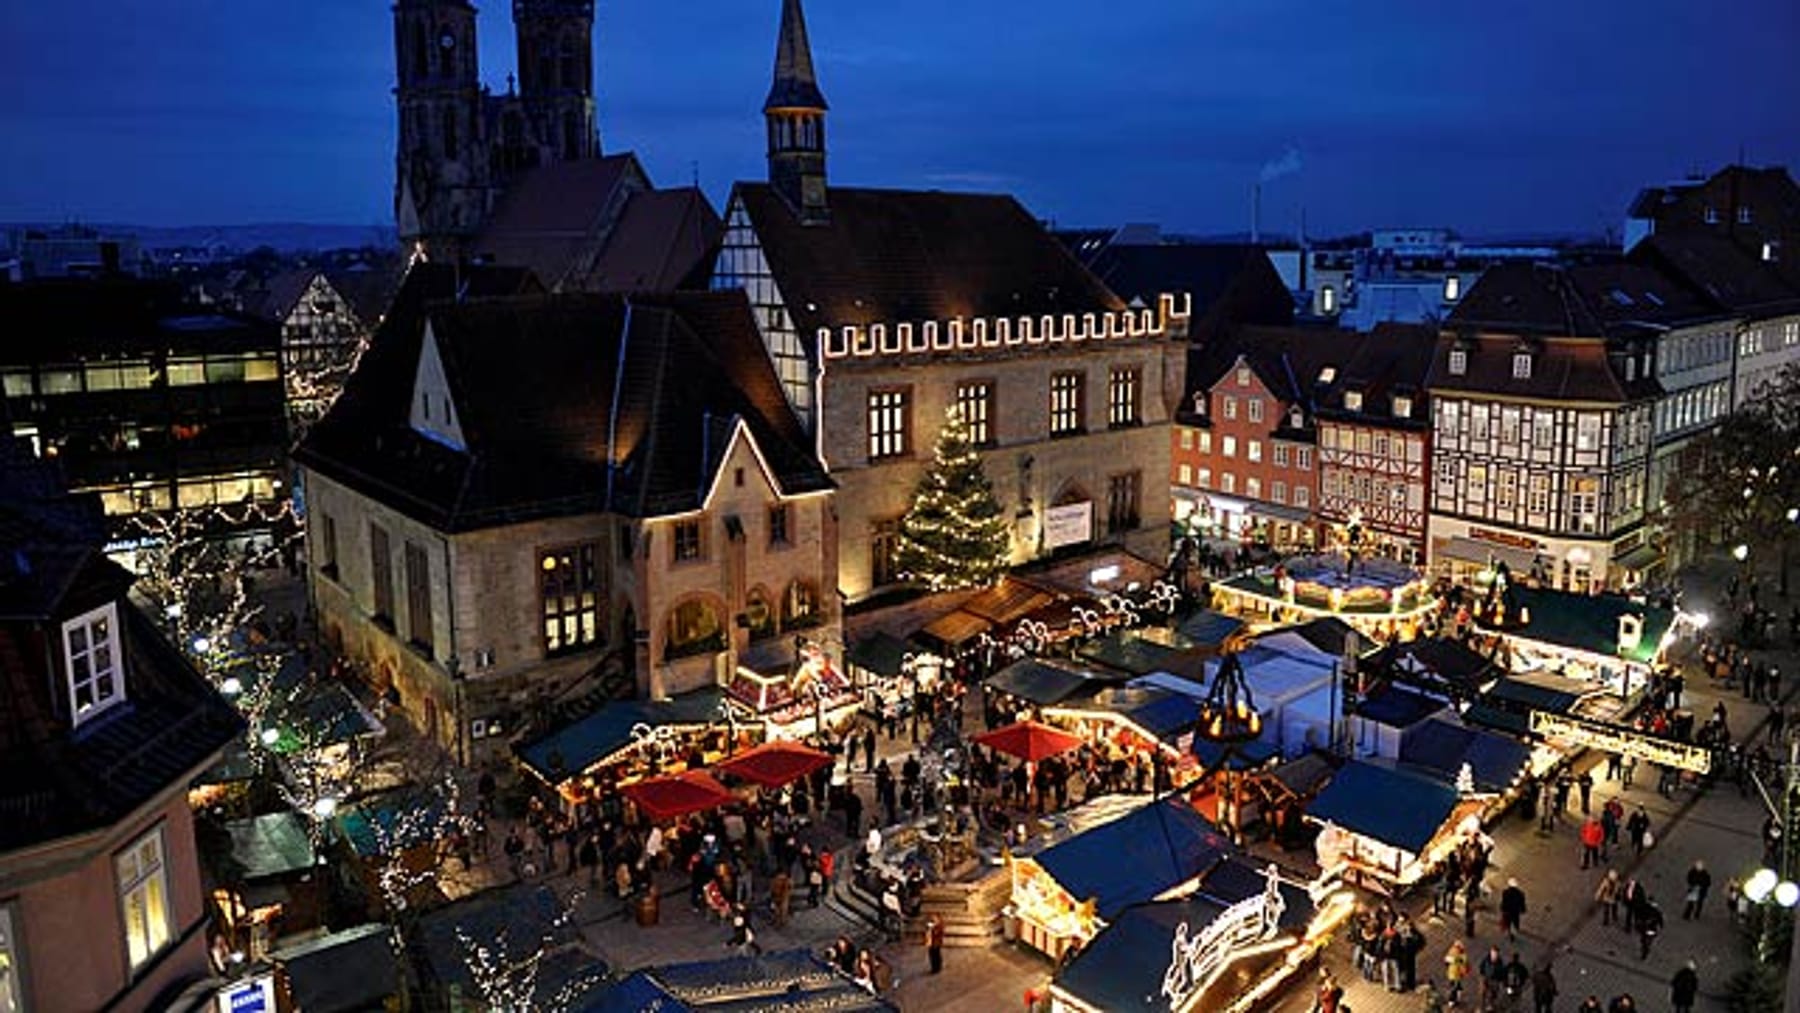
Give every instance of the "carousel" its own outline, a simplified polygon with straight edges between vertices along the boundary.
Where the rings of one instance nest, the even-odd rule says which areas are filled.
[[[1439,606],[1424,575],[1413,567],[1385,558],[1363,558],[1354,553],[1297,555],[1213,585],[1215,609],[1245,618],[1254,625],[1273,626],[1330,616],[1338,618],[1366,636],[1381,642],[1412,638]]]

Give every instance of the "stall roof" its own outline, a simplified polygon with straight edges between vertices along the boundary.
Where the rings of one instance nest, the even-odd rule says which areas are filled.
[[[1207,608],[1186,618],[1176,627],[1179,632],[1199,644],[1214,645],[1222,644],[1245,628],[1245,623],[1240,619]]]
[[[1319,652],[1336,657],[1344,657],[1348,644],[1355,642],[1360,652],[1367,649],[1367,640],[1346,622],[1333,616],[1323,616],[1301,624],[1272,631],[1270,635],[1289,634],[1304,640]]]
[[[1098,916],[1109,921],[1127,906],[1152,898],[1203,873],[1231,851],[1231,844],[1183,799],[1175,798],[1143,805],[1136,810],[1070,838],[1038,853],[1034,858],[1041,868],[1078,901],[1095,899]]]
[[[1098,639],[1081,648],[1078,653],[1082,659],[1133,675],[1144,675],[1158,671],[1170,671],[1182,667],[1190,651],[1179,647],[1162,644],[1145,638],[1132,631],[1127,630],[1113,633]]]
[[[1446,707],[1442,701],[1401,687],[1390,685],[1358,704],[1355,713],[1360,718],[1394,728],[1409,729]]]
[[[1024,658],[1007,666],[985,680],[987,686],[1041,706],[1052,706],[1119,681],[1089,670],[1071,669],[1042,659]]]
[[[964,611],[959,610],[948,613],[923,627],[919,634],[953,648],[993,628],[993,624],[983,618]]]
[[[961,611],[985,620],[995,626],[1002,626],[1014,622],[1056,600],[1056,595],[1016,577],[1007,577],[995,586],[979,593],[962,604]]]
[[[1303,798],[1314,795],[1329,783],[1336,769],[1330,760],[1323,754],[1311,751],[1279,765],[1269,775],[1291,794]]]
[[[1153,689],[1171,693],[1196,701],[1204,699],[1206,692],[1206,682],[1169,672],[1156,672],[1144,676],[1132,679],[1126,684],[1127,688]]]
[[[1604,656],[1619,656],[1619,618],[1631,614],[1642,618],[1643,624],[1638,646],[1622,655],[1633,662],[1646,663],[1653,661],[1664,636],[1675,620],[1675,610],[1635,602],[1623,596],[1608,594],[1593,595],[1513,585],[1506,589],[1510,616],[1528,613],[1529,622],[1509,623],[1497,632],[1518,638]]]
[[[227,822],[224,827],[231,840],[230,860],[234,869],[245,881],[281,876],[314,867],[317,859],[304,818],[292,811],[283,811]]]
[[[1483,699],[1500,704],[1503,710],[1508,703],[1515,707],[1561,714],[1570,712],[1581,697],[1577,693],[1515,678],[1504,678],[1496,682]]]
[[[491,889],[422,914],[409,946],[432,985],[442,991],[456,985],[467,995],[477,994],[457,930],[479,940],[510,939],[516,952],[542,949],[555,958],[574,951],[579,940],[578,927],[562,917],[563,901],[552,888],[539,884],[515,884]],[[539,995],[553,995],[561,985],[596,966],[593,957],[582,955],[580,961],[547,960],[539,975]]]
[[[1463,712],[1463,719],[1467,724],[1476,725],[1507,733],[1516,737],[1531,737],[1529,717],[1515,711],[1502,709],[1482,703],[1475,703]]]
[[[1400,746],[1399,762],[1430,771],[1434,774],[1454,781],[1464,763],[1468,763],[1476,784],[1483,791],[1501,792],[1507,789],[1529,765],[1531,749],[1509,736],[1440,719],[1431,719],[1415,729]]]
[[[371,923],[337,932],[272,952],[271,960],[285,969],[297,1009],[310,1013],[348,1013],[382,1006],[383,1001],[399,992],[399,980],[389,928],[385,923]]]
[[[1330,822],[1358,834],[1414,854],[1420,853],[1436,835],[1457,804],[1458,795],[1450,785],[1425,776],[1354,760],[1339,769],[1330,782],[1308,807],[1307,813],[1312,819]]]
[[[1113,1011],[1169,1009],[1161,990],[1177,927],[1186,922],[1191,940],[1233,903],[1262,894],[1266,887],[1264,871],[1236,858],[1224,860],[1207,873],[1196,893],[1183,899],[1137,904],[1127,909],[1085,946],[1054,979],[1057,987],[1094,1008]],[[1299,932],[1311,921],[1314,908],[1304,887],[1283,879],[1279,887],[1285,906],[1279,924],[1284,931]]]
[[[878,631],[858,641],[846,651],[845,662],[890,678],[901,674],[907,655],[925,653],[910,643],[884,631]]]
[[[1443,638],[1422,638],[1413,641],[1391,645],[1382,649],[1377,656],[1377,664],[1391,664],[1397,672],[1416,677],[1424,676],[1442,683],[1465,694],[1476,694],[1501,671],[1494,660],[1453,639]]]
[[[1329,659],[1301,656],[1260,645],[1253,645],[1237,655],[1254,700],[1260,707],[1290,700],[1308,693],[1329,682],[1332,677],[1332,665]],[[1208,685],[1220,662],[1214,660],[1207,665]]]
[[[826,1009],[848,1013],[897,1013],[898,1006],[868,993],[806,949],[765,953],[752,958],[736,957],[638,970],[578,1008],[584,1013],[641,1013],[648,1010],[701,1013],[748,1013],[753,1010],[794,1009]]]
[[[1128,720],[1165,743],[1173,743],[1184,733],[1193,729],[1198,724],[1198,710],[1194,701],[1187,696],[1166,690],[1129,686],[1102,690],[1087,700],[1071,701],[1063,706],[1069,710],[1087,713],[1111,713]]]
[[[609,703],[593,713],[531,742],[515,747],[517,755],[531,769],[547,782],[554,783],[578,774],[613,755],[632,741],[631,731],[638,723],[654,727],[665,725],[703,725],[718,719],[722,690],[716,687],[707,688],[662,701],[625,701]]]

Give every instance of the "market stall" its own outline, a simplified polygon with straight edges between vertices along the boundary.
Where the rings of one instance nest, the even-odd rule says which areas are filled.
[[[346,1011],[390,1008],[390,1004],[398,1004],[402,986],[393,943],[393,931],[387,923],[374,922],[294,943],[270,954],[282,991],[291,1001],[291,1008],[308,1013],[315,1011]],[[230,1006],[231,1011],[258,1007]]]
[[[835,1013],[897,1013],[898,1007],[861,987],[854,980],[804,948],[763,954],[643,968],[615,981],[580,1007],[590,1013],[642,1013],[661,1010],[670,1013],[738,1013],[748,1010],[829,1010]]]
[[[1012,899],[1007,911],[1010,931],[1029,946],[1057,960],[1071,947],[1085,944],[1129,906],[1172,893],[1194,882],[1231,851],[1229,842],[1182,799],[1148,802],[1125,814],[1070,837],[1028,857],[1016,857],[1011,861]]]
[[[1092,742],[1102,742],[1111,747],[1140,753],[1161,750],[1169,757],[1179,760],[1186,755],[1199,714],[1192,699],[1169,690],[1129,686],[1104,689],[1090,697],[1072,699],[1059,706],[1044,708],[1045,719],[1065,723]]]
[[[690,770],[678,774],[647,778],[625,786],[621,791],[639,810],[650,823],[667,823],[686,815],[712,810],[735,802],[737,797],[704,771]]]
[[[1417,728],[1429,718],[1446,711],[1448,705],[1443,700],[1390,684],[1372,687],[1367,695],[1353,705],[1349,722],[1351,738],[1355,754],[1364,757],[1379,757],[1391,760],[1398,758],[1405,743]]]
[[[853,685],[860,695],[863,711],[876,718],[902,718],[910,714],[917,694],[933,692],[936,688],[942,675],[943,661],[938,655],[885,632],[876,632],[858,641],[845,652],[845,665]]]
[[[1436,716],[1424,722],[1403,742],[1399,755],[1399,763],[1427,774],[1433,779],[1454,785],[1466,775],[1471,794],[1484,798],[1482,822],[1491,821],[1517,797],[1528,777],[1544,774],[1563,758],[1563,752],[1541,742],[1531,745],[1512,736],[1465,724],[1447,716]]]
[[[1308,965],[1355,906],[1348,892],[1331,883],[1304,884],[1282,877],[1273,865],[1258,868],[1239,858],[1227,858],[1207,873],[1192,895],[1178,900],[1153,901],[1128,908],[1077,954],[1053,979],[1050,990],[1054,1013],[1096,1013],[1153,1008],[1174,1013],[1235,1013],[1256,1008]]]
[[[1373,674],[1458,703],[1466,703],[1477,699],[1506,674],[1505,669],[1490,657],[1475,650],[1462,641],[1440,637],[1427,637],[1383,647],[1367,660],[1366,670]]]
[[[324,923],[327,878],[319,875],[318,862],[306,818],[289,810],[224,822],[218,834],[209,832],[214,825],[198,823],[196,837],[217,885],[211,894],[219,925],[227,934],[234,949],[245,952],[253,962],[267,955],[280,937],[315,929]]]
[[[739,664],[725,691],[727,704],[739,721],[762,723],[769,738],[804,738],[842,726],[862,708],[862,697],[846,672],[835,663],[821,646],[810,642],[804,646],[798,663],[763,671]]]
[[[1250,632],[1243,619],[1210,609],[1202,609],[1181,620],[1176,626],[1176,631],[1202,650],[1217,654],[1240,649],[1247,644]]]
[[[1275,625],[1325,616],[1337,617],[1368,636],[1382,642],[1396,637],[1410,639],[1439,606],[1428,581],[1420,571],[1395,561],[1377,558],[1349,560],[1341,555],[1315,554],[1289,557],[1278,564],[1215,583],[1213,607],[1259,624]]]
[[[1213,655],[1179,632],[1161,627],[1146,627],[1136,629],[1118,630],[1093,640],[1076,651],[1077,658],[1092,665],[1134,677],[1160,671],[1193,677],[1199,674],[1207,657]]]
[[[1124,677],[1037,658],[1023,658],[1003,668],[985,680],[984,685],[992,703],[1008,718],[1040,708],[1058,705],[1072,699],[1088,696],[1101,689],[1127,681]]]
[[[740,723],[723,705],[720,690],[711,688],[659,701],[615,701],[548,734],[514,746],[520,764],[543,783],[557,789],[565,804],[571,805],[599,791],[648,776],[676,772],[720,760],[734,750],[733,736],[742,741],[758,728],[749,722]]]
[[[1426,775],[1354,760],[1337,770],[1329,784],[1314,798],[1307,810],[1308,819],[1322,827],[1314,845],[1320,866],[1327,873],[1340,873],[1345,879],[1380,892],[1397,893],[1415,884],[1455,846],[1465,833],[1479,830],[1482,801],[1463,797],[1449,784]]]
[[[1678,612],[1610,594],[1580,594],[1502,582],[1502,587],[1472,613],[1477,630],[1499,639],[1500,659],[1511,673],[1550,672],[1607,690],[1626,703],[1647,688],[1653,669],[1662,664],[1676,633]]]
[[[821,767],[828,766],[834,761],[829,754],[793,740],[773,740],[719,762],[714,768],[718,773],[739,778],[767,788],[779,788],[805,777]]]

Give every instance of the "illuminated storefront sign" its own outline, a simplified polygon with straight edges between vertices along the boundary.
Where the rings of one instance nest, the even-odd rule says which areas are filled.
[[[1263,894],[1240,901],[1227,908],[1196,935],[1190,937],[1188,923],[1184,921],[1177,927],[1172,944],[1172,961],[1166,970],[1161,993],[1169,999],[1171,1009],[1180,1010],[1195,996],[1205,991],[1217,978],[1233,957],[1252,945],[1268,940],[1277,932],[1287,904],[1280,891],[1277,869],[1272,865],[1265,870],[1266,886]]]
[[[266,974],[228,986],[217,994],[218,1013],[275,1013],[276,1008],[273,976]]]
[[[1533,733],[1581,747],[1600,749],[1631,756],[1666,766],[1705,774],[1711,769],[1711,752],[1703,747],[1649,735],[1630,729],[1563,715],[1533,710],[1530,719],[1530,728]]]

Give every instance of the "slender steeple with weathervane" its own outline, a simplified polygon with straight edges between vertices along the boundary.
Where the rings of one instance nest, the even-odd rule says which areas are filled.
[[[822,223],[829,220],[826,187],[825,115],[827,107],[816,77],[800,0],[783,0],[773,81],[764,106],[768,137],[769,180],[805,223]]]

